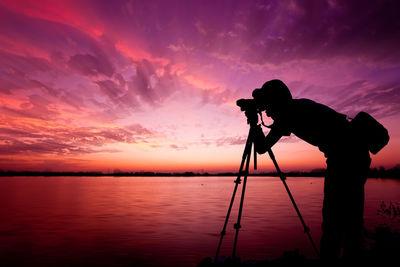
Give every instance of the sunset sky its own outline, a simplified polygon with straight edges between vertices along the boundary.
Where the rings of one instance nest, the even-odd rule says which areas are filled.
[[[392,140],[378,155],[372,155],[372,167],[391,168],[400,163],[400,1],[341,1],[337,0],[293,1],[286,0],[266,1],[176,1],[172,0],[74,1],[38,1],[0,0],[0,170],[102,171],[201,171],[205,172],[234,171],[238,169],[248,131],[245,117],[235,103],[238,98],[250,98],[252,90],[270,79],[280,79],[288,85],[294,98],[308,98],[327,105],[351,117],[362,111],[367,111],[381,122],[389,131]],[[292,135],[280,141],[273,149],[282,170],[308,170],[325,167],[325,159],[319,150]],[[259,156],[260,171],[270,171],[274,168],[267,155]]]

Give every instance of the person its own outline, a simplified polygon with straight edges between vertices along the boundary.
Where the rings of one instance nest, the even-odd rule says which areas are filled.
[[[274,120],[270,131],[266,137],[259,125],[253,125],[255,150],[260,154],[267,152],[281,137],[293,134],[312,145],[317,146],[324,154],[326,158],[327,168],[324,184],[324,195],[322,213],[323,220],[322,225],[322,235],[320,245],[320,259],[332,260],[339,259],[343,247],[343,257],[356,259],[363,251],[363,226],[364,188],[371,161],[368,148],[359,142],[357,136],[352,130],[346,115],[339,113],[327,106],[308,99],[293,99],[288,87],[281,80],[272,80],[266,82],[262,87],[254,90],[252,94],[257,107],[261,110],[265,110],[267,116]]]

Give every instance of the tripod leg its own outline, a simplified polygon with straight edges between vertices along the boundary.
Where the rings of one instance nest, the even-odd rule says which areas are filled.
[[[237,177],[235,181],[235,185],[233,193],[227,213],[224,224],[223,229],[220,234],[220,238],[217,250],[216,252],[215,261],[217,260],[221,246],[223,238],[226,233],[226,229],[229,219],[231,211],[234,201],[236,193],[238,186],[241,182],[240,176],[241,177],[243,173],[243,168],[246,161],[249,157],[250,153],[247,151],[251,150],[251,144],[250,133],[251,133],[249,130],[249,134],[246,143],[244,151],[242,157],[242,159]],[[246,166],[248,165],[247,163]]]
[[[257,170],[257,153],[255,147],[254,148],[254,152],[253,156],[254,160],[254,170]]]
[[[278,165],[274,155],[271,149],[269,149],[268,152],[269,155],[274,164],[278,174],[280,177],[281,181],[282,181],[291,201],[302,224],[303,225],[304,231],[307,235],[318,257],[319,257],[319,252],[310,234],[310,228],[306,225],[300,212],[285,180],[286,180],[286,176],[282,173]]]
[[[252,140],[251,138],[247,153],[246,168],[245,168],[243,184],[241,197],[239,209],[237,222],[234,226],[234,227],[236,230],[234,244],[233,248],[232,259],[234,259],[235,258],[237,242],[238,238],[239,230],[241,227],[241,223],[240,225],[242,213],[243,208],[244,198],[247,180],[247,177],[249,172],[249,168],[251,153],[252,144]]]

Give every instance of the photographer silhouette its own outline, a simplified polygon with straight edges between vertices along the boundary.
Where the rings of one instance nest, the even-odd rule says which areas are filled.
[[[288,136],[292,133],[301,139],[319,148],[325,154],[327,166],[324,188],[322,235],[320,246],[320,255],[322,259],[332,260],[337,259],[341,256],[341,248],[344,248],[344,257],[354,259],[360,256],[363,251],[363,220],[364,198],[364,186],[371,161],[368,146],[360,136],[366,134],[355,131],[352,123],[347,120],[346,115],[341,114],[326,106],[307,99],[293,99],[288,87],[281,80],[272,80],[267,82],[260,88],[254,90],[252,94],[258,110],[265,110],[267,116],[273,119],[270,132],[265,136],[260,126],[253,123],[255,149],[260,155],[266,152],[283,136]],[[387,143],[389,137],[387,136],[379,150]]]

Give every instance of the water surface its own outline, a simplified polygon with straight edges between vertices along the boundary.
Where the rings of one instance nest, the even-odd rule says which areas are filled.
[[[214,256],[216,248],[234,186],[234,177],[13,177],[0,178],[0,262],[17,266],[72,266],[194,266],[207,256]],[[237,254],[244,259],[280,257],[283,251],[299,248],[302,253],[311,258],[315,255],[281,181],[275,177],[249,177],[247,185],[243,215],[237,250]],[[319,245],[323,188],[323,178],[289,178],[287,183],[306,222],[310,226],[312,236]],[[394,180],[368,179],[366,186],[366,205],[365,210],[366,228],[372,232],[376,226],[387,224],[400,231],[398,222],[377,214],[382,202],[400,202],[400,181]],[[239,190],[221,251],[221,255],[231,255],[234,233],[233,224],[236,220],[240,194]]]

